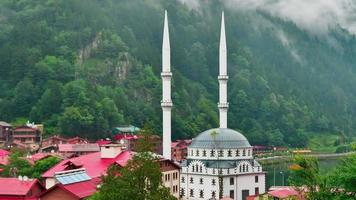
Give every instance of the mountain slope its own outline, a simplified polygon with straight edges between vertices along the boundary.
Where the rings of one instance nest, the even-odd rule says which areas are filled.
[[[24,118],[45,123],[48,133],[61,132],[68,135],[82,134],[94,138],[106,136],[111,127],[121,124],[148,125],[160,133],[161,127],[161,101],[160,70],[163,10],[167,9],[169,14],[173,72],[173,138],[191,137],[204,130],[218,125],[217,111],[218,91],[218,50],[220,15],[225,6],[215,0],[202,5],[199,10],[190,9],[185,5],[173,0],[127,1],[104,0],[73,1],[70,6],[64,0],[16,1],[7,0],[0,2],[0,116],[2,120],[14,121]],[[230,106],[228,123],[230,128],[239,129],[255,144],[305,146],[309,134],[342,131],[351,136],[356,126],[354,119],[356,112],[356,82],[355,69],[356,39],[345,30],[334,30],[329,38],[316,37],[298,28],[295,24],[280,19],[262,11],[238,12],[225,7],[228,50],[229,85],[228,89]]]

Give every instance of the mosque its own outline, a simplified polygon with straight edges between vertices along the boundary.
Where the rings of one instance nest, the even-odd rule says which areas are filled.
[[[188,152],[187,159],[182,163],[180,175],[180,193],[181,199],[188,200],[219,199],[227,197],[236,200],[245,200],[247,196],[261,194],[265,193],[265,172],[263,172],[262,167],[253,157],[253,150],[245,136],[237,131],[227,128],[227,113],[229,105],[227,99],[227,83],[228,79],[227,70],[227,54],[225,30],[224,14],[222,12],[219,54],[219,74],[218,78],[219,84],[219,101],[218,105],[219,113],[219,128],[210,129],[203,132],[193,139],[191,144],[188,148]],[[165,12],[162,52],[162,98],[161,105],[163,113],[163,156],[168,159],[171,159],[171,111],[173,104],[171,98],[171,80],[172,74],[170,68],[170,47],[167,12]]]

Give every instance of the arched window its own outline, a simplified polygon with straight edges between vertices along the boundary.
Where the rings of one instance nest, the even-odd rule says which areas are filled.
[[[192,172],[195,172],[195,168],[193,164],[192,167]]]
[[[182,177],[181,180],[182,183],[185,183],[185,177]]]
[[[193,184],[194,182],[194,180],[192,176],[190,179],[190,183]]]
[[[243,155],[241,156],[246,156],[246,151],[247,150],[243,149],[243,154],[242,152]]]
[[[203,184],[203,178],[200,178],[200,184]]]
[[[196,164],[196,172],[198,172],[198,168],[199,168],[198,164]]]
[[[237,148],[236,153],[236,157],[237,157],[241,156],[239,154],[239,150]]]
[[[203,155],[201,156],[206,157],[206,150],[203,150]]]
[[[249,170],[249,165],[246,165],[246,172],[250,171]]]
[[[199,156],[199,150],[196,150],[196,156]]]
[[[245,172],[245,164],[243,164],[243,172]]]
[[[215,157],[215,152],[216,151],[212,150],[210,152],[210,157]]]
[[[215,198],[216,194],[216,192],[214,191],[212,191],[212,197]]]
[[[228,153],[228,157],[232,157],[232,152],[229,148]]]
[[[200,198],[204,198],[204,194],[203,190],[200,190],[200,196],[199,194]]]
[[[185,192],[184,188],[181,188],[181,196],[185,196]]]
[[[216,185],[216,180],[214,179],[212,179],[212,184],[213,186]]]
[[[242,172],[242,165],[240,165],[239,168],[239,172]]]
[[[192,189],[190,189],[190,197],[194,197],[194,190]]]
[[[191,150],[191,156],[194,156],[193,150]]]
[[[199,170],[201,174],[202,172],[202,166],[200,164],[200,169]]]
[[[224,155],[224,151],[223,150],[219,150],[219,157],[223,157]]]
[[[248,156],[252,155],[251,154],[251,151],[250,153],[251,150],[248,150]]]

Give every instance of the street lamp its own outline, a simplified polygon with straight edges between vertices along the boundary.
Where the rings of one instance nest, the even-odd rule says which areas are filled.
[[[284,186],[284,175],[283,171],[280,171],[280,173],[282,176],[282,186]]]

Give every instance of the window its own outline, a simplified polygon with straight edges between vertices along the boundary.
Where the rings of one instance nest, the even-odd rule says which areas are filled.
[[[259,179],[259,177],[257,176],[255,176],[255,183],[258,183]]]
[[[212,184],[213,186],[216,185],[216,180],[214,179],[212,179]]]
[[[241,156],[246,156],[246,151],[247,150],[243,149],[243,154],[242,152],[243,155]]]
[[[170,174],[168,174],[168,181],[170,181]]]
[[[185,177],[182,177],[181,180],[182,183],[185,183]]]
[[[228,150],[228,157],[232,157],[232,151],[230,150]]]
[[[195,172],[195,168],[192,164],[192,172]]]
[[[210,157],[215,157],[215,152],[216,151],[212,150],[210,152]]]
[[[200,198],[204,198],[204,194],[203,190],[200,190],[200,195],[199,193]]]
[[[223,157],[224,156],[224,152],[225,151],[221,150],[219,152],[219,157]]]
[[[246,165],[246,172],[250,171],[249,170],[249,165]]]
[[[185,192],[184,188],[181,188],[181,196],[185,196]]]
[[[190,178],[190,183],[194,183],[193,177]]]
[[[203,150],[203,154],[202,152],[203,155],[201,156],[206,157],[206,150]]]
[[[200,178],[200,184],[203,184],[203,178]]]
[[[248,156],[250,156],[251,152],[251,150],[248,150]]]
[[[242,165],[240,165],[239,168],[239,172],[242,172]]]
[[[193,156],[193,150],[191,150],[191,156]]]
[[[230,185],[234,185],[234,178],[232,176],[230,179]]]
[[[194,190],[192,189],[190,189],[190,197],[194,197]]]
[[[202,173],[202,166],[200,166],[200,170],[199,168],[200,173]]]
[[[215,197],[216,196],[216,192],[214,191],[212,191],[212,197]]]
[[[196,156],[199,156],[199,150],[196,150]]]
[[[243,169],[243,172],[245,172],[245,164],[243,164],[243,168],[242,166]]]
[[[255,195],[259,195],[259,187],[255,187]]]
[[[234,199],[235,194],[234,196],[234,190],[230,190],[230,198]]]
[[[236,157],[237,157],[241,156],[239,154],[239,150],[236,150]]]

